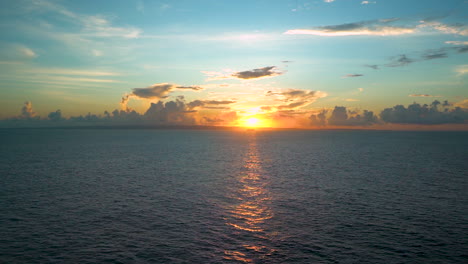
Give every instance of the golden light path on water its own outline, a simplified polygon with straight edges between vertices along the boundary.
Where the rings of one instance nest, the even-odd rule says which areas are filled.
[[[239,202],[230,208],[226,220],[226,224],[231,226],[239,244],[235,245],[231,248],[224,251],[224,259],[247,263],[251,263],[261,259],[265,260],[274,250],[268,246],[271,234],[264,229],[267,225],[266,221],[274,216],[269,204],[271,197],[266,187],[268,179],[263,170],[262,165],[262,161],[258,151],[257,141],[255,132],[251,132],[246,136],[249,136],[249,141],[248,148],[242,169],[242,173],[238,176],[237,180],[240,186],[237,190],[233,190],[232,198]]]

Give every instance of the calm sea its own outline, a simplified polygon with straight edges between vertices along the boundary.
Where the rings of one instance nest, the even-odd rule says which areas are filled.
[[[468,263],[468,132],[318,131],[231,131],[104,129],[2,129],[0,136],[0,263],[7,263]]]

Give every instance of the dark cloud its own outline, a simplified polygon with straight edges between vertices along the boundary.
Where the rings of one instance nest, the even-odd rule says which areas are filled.
[[[408,65],[414,62],[414,60],[410,58],[409,58],[404,54],[397,56],[391,59],[391,60],[392,61],[384,66],[391,67],[399,67]]]
[[[267,66],[269,67],[265,67],[251,70],[247,71],[243,71],[234,73],[231,76],[235,78],[242,79],[255,79],[259,78],[266,77],[281,75],[283,73],[275,71],[276,67],[277,66]]]
[[[468,52],[468,45],[463,45],[461,46],[452,48],[454,49],[459,53],[464,53]]]
[[[199,86],[178,86],[175,88],[185,90],[190,90],[199,91],[204,89],[203,87]]]
[[[365,75],[361,74],[346,74],[348,75],[344,75],[343,78],[348,78],[361,77]]]
[[[59,121],[63,120],[61,110],[57,110],[54,112],[50,112],[48,116],[49,119],[53,121]]]
[[[312,125],[315,126],[325,126],[327,125],[327,121],[326,116],[327,112],[326,110],[322,110],[320,113],[311,115],[309,118]]]
[[[311,29],[292,29],[285,32],[285,34],[303,34],[325,36],[345,36],[368,35],[376,35],[380,36],[395,35],[409,34],[415,32],[415,27],[402,27],[390,25],[392,23],[398,20],[398,18],[392,18],[388,19],[383,19],[357,22],[334,25],[315,27]]]
[[[440,110],[440,106],[444,107],[450,105],[447,101],[440,103],[437,99],[429,105],[425,104],[421,105],[417,103],[413,103],[406,108],[402,105],[397,105],[392,108],[385,108],[380,114],[382,120],[387,123],[410,124],[424,124],[428,125],[441,124],[454,124],[467,123],[468,119],[468,111],[459,107],[452,109],[445,108]]]
[[[447,52],[442,49],[438,50],[431,50],[424,52],[426,53],[422,55],[423,60],[428,60],[444,58],[448,57],[448,56]]]
[[[366,65],[368,64],[364,65],[364,67],[373,68],[371,69],[378,70],[379,69],[379,65],[374,65],[376,64],[372,65]]]
[[[202,107],[207,108],[207,105],[224,105],[229,104],[236,103],[236,101],[228,100],[195,100],[189,103],[188,102],[188,107],[190,107],[192,109],[198,107]]]
[[[349,116],[346,107],[336,106],[332,112],[332,114],[328,120],[328,125],[341,126],[367,126],[372,125],[378,123],[378,118],[374,115],[372,111],[364,110],[362,114],[358,114],[354,112],[349,113],[352,114],[356,114],[353,116]]]
[[[290,109],[294,109],[305,105],[309,103],[306,101],[298,101],[300,102],[289,103],[291,104],[281,105],[277,106],[278,111],[279,110]]]
[[[131,94],[135,96],[140,98],[151,99],[160,99],[167,98],[167,95],[176,87],[174,84],[164,83],[159,83],[157,84],[153,84],[153,85],[146,88],[133,88]]]
[[[143,115],[145,119],[150,121],[154,124],[171,125],[194,125],[197,123],[193,115],[194,111],[190,109],[183,99],[178,98],[174,101],[164,102],[160,101],[157,103],[151,103],[150,107]]]

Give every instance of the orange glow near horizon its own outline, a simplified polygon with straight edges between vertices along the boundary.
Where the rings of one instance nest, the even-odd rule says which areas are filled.
[[[266,119],[261,118],[257,116],[248,116],[239,120],[241,125],[241,126],[246,127],[252,128],[269,127],[271,126],[271,122],[270,122]]]

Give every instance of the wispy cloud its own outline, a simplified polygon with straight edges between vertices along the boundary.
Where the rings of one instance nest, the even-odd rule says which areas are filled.
[[[289,89],[289,90],[277,92],[269,91],[266,94],[266,96],[274,96],[281,101],[286,102],[286,104],[277,105],[276,107],[278,110],[293,109],[309,105],[319,99],[327,96],[327,93],[321,91],[317,91],[297,89]]]
[[[468,41],[445,41],[446,44],[459,45],[468,45]]]
[[[36,0],[32,2],[34,8],[39,10],[52,13],[59,16],[64,19],[69,23],[81,26],[81,32],[75,34],[85,37],[108,37],[131,38],[138,38],[142,31],[140,29],[133,27],[117,27],[113,25],[109,19],[101,15],[85,15],[73,12],[61,5],[45,0]]]
[[[383,19],[357,22],[334,25],[322,26],[310,28],[290,29],[283,34],[292,35],[305,35],[328,36],[395,36],[409,34],[424,33],[439,32],[437,33],[467,36],[468,34],[468,26],[464,24],[445,24],[439,21],[427,20],[415,21],[404,26],[392,25],[401,19],[396,18],[392,18],[388,19]],[[370,1],[363,1],[362,4],[370,4]]]
[[[347,74],[341,77],[344,78],[352,78],[365,76],[362,74]]]
[[[458,23],[459,24],[445,24],[441,22],[435,21],[420,21],[421,23],[422,24],[418,25],[418,29],[425,29],[434,30],[444,34],[451,34],[455,35],[468,36],[468,27],[467,25]]]
[[[414,62],[414,60],[408,57],[404,54],[402,54],[398,56],[392,58],[390,63],[389,63],[384,66],[391,67],[399,67],[408,65]]]
[[[378,2],[374,1],[362,1],[361,3],[362,5],[375,4]]]
[[[415,32],[415,28],[394,26],[389,24],[393,22],[398,20],[396,19],[383,19],[379,20],[375,20],[333,25],[317,27],[310,29],[292,29],[285,32],[284,34],[298,35],[306,35],[329,36],[357,36],[362,35],[385,36],[392,36],[397,35],[410,34]]]
[[[410,94],[409,97],[442,97],[440,96],[435,95],[423,94]]]

